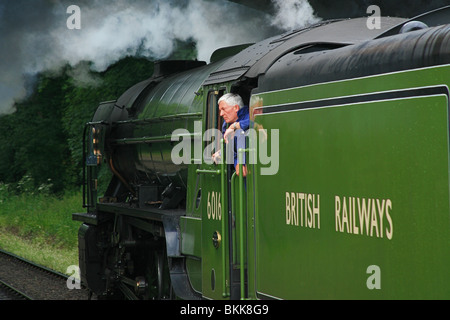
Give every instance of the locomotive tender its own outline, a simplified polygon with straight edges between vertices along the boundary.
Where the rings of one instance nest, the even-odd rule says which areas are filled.
[[[155,64],[154,76],[128,89],[118,100],[100,104],[91,122],[86,125],[84,138],[85,182],[84,202],[88,212],[73,214],[73,219],[83,222],[79,231],[79,259],[82,282],[97,295],[138,299],[269,299],[357,299],[450,298],[449,104],[450,66],[450,6],[410,19],[382,17],[379,29],[368,29],[365,18],[323,22],[256,43],[216,50],[209,64],[197,61],[163,61]],[[230,149],[220,138],[206,133],[222,127],[217,100],[227,92],[239,93],[249,107],[251,123],[246,147],[239,150],[239,156],[246,159],[248,176],[236,175],[232,163],[211,163],[211,151]],[[103,173],[105,167],[112,173],[109,177]]]

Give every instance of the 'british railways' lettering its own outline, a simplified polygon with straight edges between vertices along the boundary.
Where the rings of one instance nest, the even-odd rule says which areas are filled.
[[[315,228],[320,229],[320,195],[310,194],[304,193],[286,192],[286,224],[311,228]]]
[[[334,220],[336,232],[368,236],[372,237],[392,239],[393,235],[393,221],[391,215],[393,205],[390,199],[365,198],[355,197],[335,196],[334,201]],[[321,226],[320,203],[321,198],[319,194],[314,194],[295,192],[285,192],[285,221],[286,225],[297,226],[314,229],[320,229]],[[329,203],[328,209],[332,204],[332,197]],[[329,212],[327,216],[332,217],[333,213]]]
[[[381,238],[385,237],[391,241],[393,234],[393,222],[390,213],[392,209],[392,201],[389,199],[369,199],[354,197],[343,197],[335,196],[335,223],[336,231],[340,232],[344,232],[352,234],[358,234]]]

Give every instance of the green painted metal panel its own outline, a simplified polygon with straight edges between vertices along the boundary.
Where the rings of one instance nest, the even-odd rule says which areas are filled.
[[[201,242],[198,238],[197,240],[195,236],[201,234],[202,220],[198,218],[184,217],[180,217],[180,226],[181,230],[180,249],[183,254],[197,257],[201,257]]]
[[[263,101],[265,106],[302,101],[307,101],[319,99],[356,95],[367,93],[407,89],[424,86],[432,86],[444,83],[449,83],[450,65],[444,66],[436,66],[413,70],[402,71],[389,74],[383,74],[352,79],[316,84],[294,88],[263,93],[254,96],[253,99],[259,99]]]
[[[202,238],[202,292],[205,297],[215,299],[224,299],[223,292],[227,293],[228,277],[228,222],[227,215],[228,207],[222,208],[222,197],[227,196],[221,192],[221,184],[220,175],[209,173],[201,174],[202,196]],[[214,246],[213,238],[216,231],[221,234],[221,242],[218,248]],[[212,171],[218,168],[214,166],[204,166]],[[224,248],[226,252],[226,261],[222,260]],[[224,223],[225,229],[222,228],[222,219]],[[225,267],[226,280],[223,276]],[[223,286],[224,281],[227,281],[225,286]]]
[[[446,95],[429,96],[361,103],[270,114],[257,116],[256,121],[266,129],[280,129],[279,170],[276,175],[259,175],[256,167],[255,206],[255,268],[250,278],[254,277],[257,292],[275,297],[291,299],[306,298],[450,298],[450,267],[449,160],[448,100]],[[370,288],[379,285],[380,289]]]
[[[194,290],[198,292],[201,292],[202,288],[201,271],[201,261],[202,260],[191,257],[187,257],[186,260],[186,268],[189,275],[190,282]]]

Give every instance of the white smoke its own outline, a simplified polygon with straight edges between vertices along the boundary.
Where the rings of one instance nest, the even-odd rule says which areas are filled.
[[[315,15],[313,9],[307,0],[272,0],[276,10],[275,16],[272,22],[272,24],[282,29],[286,30],[297,29],[319,22],[321,19]]]
[[[129,1],[114,1],[114,8],[110,8],[107,14],[101,19],[97,19],[104,12],[103,8],[97,7],[82,9],[83,19],[83,28],[79,31],[59,29],[52,31],[52,37],[59,46],[58,58],[66,60],[73,65],[81,60],[93,61],[93,66],[96,71],[103,71],[113,62],[126,55],[134,55],[138,54],[159,59],[165,58],[174,50],[174,39],[185,40],[192,39],[197,43],[198,59],[208,61],[211,53],[219,46],[225,46],[248,41],[254,41],[256,37],[260,37],[260,30],[253,25],[262,25],[263,20],[256,21],[244,20],[236,21],[232,16],[243,15],[236,10],[244,8],[224,1],[191,0],[184,6],[175,6],[167,1],[142,1],[132,6],[128,6]]]
[[[71,74],[79,84],[95,85],[98,79],[90,79],[88,65],[79,62],[90,61],[89,65],[92,71],[103,71],[111,65],[127,55],[138,55],[156,59],[163,59],[170,55],[174,49],[175,39],[195,41],[199,60],[208,61],[212,52],[218,48],[232,45],[259,41],[274,34],[275,27],[284,30],[311,23],[317,20],[306,0],[291,0],[287,1],[273,0],[276,11],[275,17],[226,0],[119,0],[115,1],[97,0],[72,1],[68,0],[35,0],[32,5],[26,0],[0,0],[0,102],[0,114],[12,112],[14,103],[25,97],[27,92],[23,74],[36,74],[45,70],[58,70],[67,63],[73,66],[83,66]],[[81,29],[68,29],[66,22],[70,15],[65,11],[72,3],[80,7]]]

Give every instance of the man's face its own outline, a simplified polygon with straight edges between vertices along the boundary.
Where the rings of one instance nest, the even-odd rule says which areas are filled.
[[[239,105],[232,106],[228,105],[225,101],[221,101],[219,104],[219,113],[222,118],[228,123],[233,123],[238,119],[238,115],[237,114],[239,109]]]

